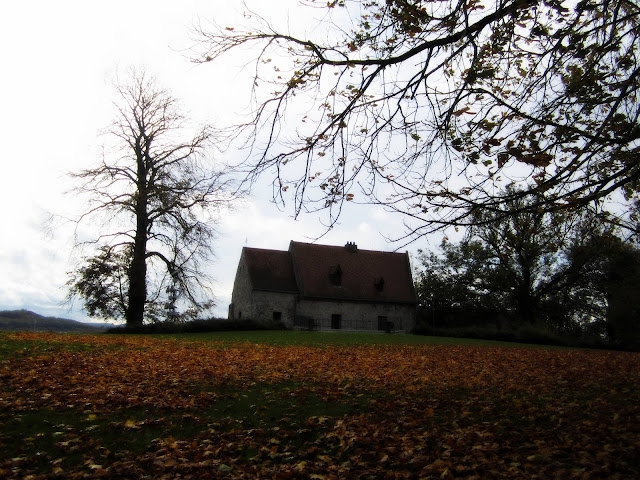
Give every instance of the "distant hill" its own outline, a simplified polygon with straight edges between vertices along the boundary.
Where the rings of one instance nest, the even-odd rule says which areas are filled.
[[[15,310],[13,311],[0,311],[0,330],[21,331],[75,332],[97,332],[112,325],[104,323],[85,323],[73,320],[53,317],[46,317],[27,310]]]

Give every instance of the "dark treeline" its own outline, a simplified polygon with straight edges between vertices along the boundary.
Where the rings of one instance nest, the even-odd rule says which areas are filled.
[[[549,212],[526,211],[521,204],[540,200],[524,196],[506,207],[518,212],[507,216],[508,210],[474,213],[478,224],[469,228],[459,243],[443,241],[438,252],[420,252],[417,276],[417,292],[420,300],[418,333],[470,336],[545,343],[612,346],[617,348],[636,349],[640,348],[640,313],[636,294],[640,289],[640,251],[630,239],[623,239],[617,228],[594,210],[580,209],[575,211]]]

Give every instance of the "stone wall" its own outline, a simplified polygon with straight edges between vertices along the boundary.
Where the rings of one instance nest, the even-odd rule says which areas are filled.
[[[248,274],[248,270],[244,256],[244,251],[243,249],[236,273],[232,294],[232,300],[229,308],[228,319],[232,320],[251,317],[248,315],[250,307],[248,305],[251,298],[252,290]]]
[[[246,313],[242,312],[241,315],[245,318],[249,318],[258,321],[267,323],[272,322],[280,322],[289,327],[292,327],[295,315],[295,295],[288,293],[258,291],[254,291],[251,301],[245,303]]]
[[[409,332],[415,327],[415,306],[411,305],[330,301],[302,299],[298,303],[296,311],[296,321],[293,325],[299,328],[313,328],[323,330],[339,329],[344,330],[352,330],[379,331],[388,328],[383,322],[391,322],[391,330]],[[308,324],[313,320],[313,325]]]
[[[249,277],[246,262],[243,255],[240,260],[237,271],[232,294],[232,302],[229,308],[228,319],[248,319],[266,323],[277,321],[292,328],[295,315],[295,294],[287,293],[260,291],[253,291]]]

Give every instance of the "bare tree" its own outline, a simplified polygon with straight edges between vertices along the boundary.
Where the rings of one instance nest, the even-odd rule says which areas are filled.
[[[103,224],[100,235],[89,243],[98,247],[98,253],[73,273],[68,283],[71,297],[78,296],[84,300],[89,314],[125,317],[128,326],[142,324],[144,319],[153,319],[162,316],[163,304],[173,313],[177,296],[196,307],[208,306],[211,301],[202,267],[211,256],[217,216],[221,209],[228,207],[233,195],[222,172],[211,169],[211,160],[205,161],[205,154],[215,137],[215,131],[209,126],[201,127],[195,134],[190,130],[176,100],[145,72],[133,71],[129,82],[115,85],[120,99],[116,104],[117,117],[106,132],[117,148],[106,155],[98,166],[72,174],[81,184],[74,192],[89,196],[90,208],[77,221],[82,222],[98,217]]]
[[[255,50],[254,116],[239,129],[248,135],[252,152],[244,166],[250,180],[267,171],[273,176],[274,198],[281,203],[291,194],[297,215],[303,210],[328,208],[334,221],[344,203],[352,200],[383,205],[406,216],[413,227],[406,238],[411,240],[449,225],[470,225],[475,221],[474,210],[504,211],[501,206],[535,193],[544,193],[544,204],[521,203],[528,209],[554,210],[579,207],[616,196],[636,200],[640,176],[640,136],[638,90],[640,86],[640,9],[636,0],[404,0],[330,1],[324,6],[310,0],[308,6],[328,9],[323,24],[301,37],[275,29],[265,20],[247,10],[248,25],[200,27],[197,32],[199,62],[210,62],[227,53],[249,47]]]

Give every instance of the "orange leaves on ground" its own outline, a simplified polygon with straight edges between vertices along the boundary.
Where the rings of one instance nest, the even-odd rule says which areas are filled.
[[[251,344],[223,345],[210,342],[173,341],[141,337],[71,336],[44,334],[6,334],[5,339],[60,342],[70,348],[53,349],[45,354],[17,355],[0,364],[0,409],[4,416],[42,411],[68,412],[86,423],[81,432],[62,427],[55,448],[82,458],[76,463],[50,461],[50,469],[32,473],[37,478],[55,478],[60,475],[82,478],[112,478],[146,476],[158,478],[640,478],[640,354],[597,351],[455,346],[277,347]],[[106,449],[102,435],[140,436],[143,445],[137,454]],[[17,479],[27,471],[28,457],[0,458],[0,474]],[[180,419],[180,429],[169,433],[174,417]],[[96,423],[107,416],[117,418],[103,426]]]

